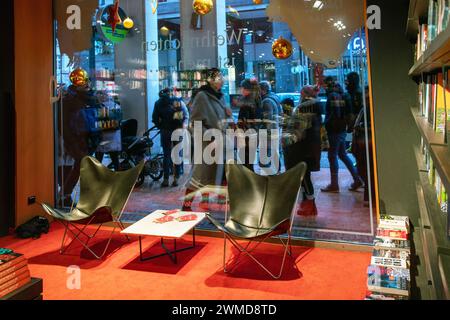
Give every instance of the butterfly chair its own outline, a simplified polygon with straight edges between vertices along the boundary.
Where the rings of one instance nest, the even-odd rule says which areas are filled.
[[[121,172],[115,172],[111,171],[105,167],[98,161],[91,157],[85,157],[82,161],[80,175],[80,198],[75,208],[73,203],[69,213],[54,208],[46,204],[41,204],[44,210],[51,216],[62,223],[65,227],[60,253],[63,254],[75,240],[79,241],[95,258],[102,259],[105,255],[111,242],[113,236],[117,228],[124,229],[124,227],[120,220],[123,211],[132,192],[137,179],[143,168],[144,162],[133,168],[127,171]],[[98,256],[88,245],[90,240],[94,238],[101,229],[103,225],[112,222],[115,224],[102,254]],[[91,225],[98,225],[97,231],[90,235],[85,232],[87,227]],[[72,241],[65,247],[65,241],[68,233],[73,235]],[[87,237],[86,243],[80,239],[81,234]]]
[[[227,164],[226,171],[228,186],[228,195],[230,206],[230,214],[226,213],[225,224],[220,223],[208,213],[207,218],[224,234],[224,249],[223,264],[224,272],[227,273],[229,264],[226,260],[227,239],[240,252],[234,259],[234,268],[239,263],[239,259],[242,254],[247,255],[272,277],[278,280],[282,275],[288,253],[292,257],[291,242],[291,233],[295,211],[299,197],[301,185],[308,166],[302,163],[282,175],[266,177],[257,175],[242,165]],[[277,237],[284,246],[284,252],[279,273],[275,274],[256,258],[252,253],[260,244],[272,237]],[[248,241],[246,246],[241,245],[237,241]],[[287,242],[283,241],[281,236],[287,234]],[[253,242],[255,247],[250,249]]]

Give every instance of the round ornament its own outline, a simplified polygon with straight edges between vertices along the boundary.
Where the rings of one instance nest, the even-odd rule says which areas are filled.
[[[87,85],[89,80],[89,76],[87,72],[83,69],[82,68],[78,68],[74,70],[73,70],[70,75],[69,78],[72,84],[77,87],[82,87]]]
[[[193,8],[195,13],[199,15],[205,15],[209,13],[210,13],[213,8],[213,1],[211,0],[194,0],[193,3]]]
[[[287,59],[291,57],[293,53],[293,47],[291,42],[287,40],[282,37],[281,37],[275,41],[274,42],[272,46],[272,52],[275,58],[278,59],[283,60]]]
[[[123,24],[124,28],[128,29],[132,29],[134,25],[134,21],[131,18],[127,17],[123,22]]]

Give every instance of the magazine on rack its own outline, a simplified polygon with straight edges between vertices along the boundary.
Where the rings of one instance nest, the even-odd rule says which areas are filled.
[[[410,286],[410,270],[403,268],[377,266],[371,265],[368,269],[368,290],[378,292],[389,294],[409,296]]]
[[[410,253],[411,248],[409,240],[397,240],[393,239],[376,237],[374,241],[374,249],[384,249],[400,251],[405,251],[408,253]]]

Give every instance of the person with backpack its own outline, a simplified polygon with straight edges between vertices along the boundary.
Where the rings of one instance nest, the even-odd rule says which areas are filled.
[[[267,155],[270,159],[272,155],[271,143],[271,139],[274,138],[271,134],[271,130],[278,130],[278,137],[281,137],[280,126],[280,121],[283,111],[280,100],[277,95],[272,92],[272,87],[269,81],[263,81],[258,85],[260,86],[262,105],[262,129],[268,130]],[[260,163],[260,167],[265,168],[270,168],[272,164],[271,163],[265,164]],[[280,159],[281,150],[275,150],[278,152],[277,159]],[[277,171],[279,171],[281,165],[279,165]]]
[[[328,153],[329,163],[330,163],[331,183],[326,187],[322,189],[322,192],[331,193],[340,193],[339,180],[339,167],[338,158],[343,162],[351,174],[354,180],[353,184],[349,188],[350,191],[355,191],[364,186],[363,180],[358,173],[347,153],[346,146],[346,138],[348,132],[352,132],[354,123],[350,123],[353,118],[352,109],[352,104],[349,96],[344,94],[344,90],[338,83],[330,84],[328,99],[326,107],[326,114],[325,125],[328,135],[330,146]]]
[[[178,111],[175,106],[177,103],[176,99],[172,98],[170,94],[170,89],[166,88],[159,93],[160,99],[156,102],[152,118],[155,125],[160,131],[161,143],[163,149],[164,157],[163,161],[164,177],[161,187],[165,188],[169,187],[170,172],[173,165],[171,156],[174,145],[172,141],[172,135],[174,131],[182,127],[184,120],[183,113],[180,106]],[[174,187],[178,186],[178,180],[181,175],[181,165],[175,165],[174,179],[172,185]]]

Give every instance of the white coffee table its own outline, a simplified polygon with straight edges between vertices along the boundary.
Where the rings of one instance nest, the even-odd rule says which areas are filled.
[[[121,232],[122,234],[129,235],[139,236],[140,258],[142,262],[165,256],[169,256],[174,263],[177,264],[177,253],[195,248],[196,244],[195,231],[196,226],[206,218],[206,213],[202,212],[180,212],[170,215],[175,218],[175,220],[167,223],[160,224],[153,222],[157,219],[164,217],[167,210],[158,210],[132,225]],[[144,257],[142,247],[142,238],[147,236],[156,237],[161,237],[161,245],[166,253],[161,254],[148,257]],[[177,240],[180,239],[187,234],[187,233],[192,230],[193,240],[193,245],[185,248],[177,249]],[[176,220],[176,218],[193,214],[197,216],[196,220],[184,222],[180,222]],[[166,239],[174,240],[174,249],[170,250],[166,247],[164,241]]]

